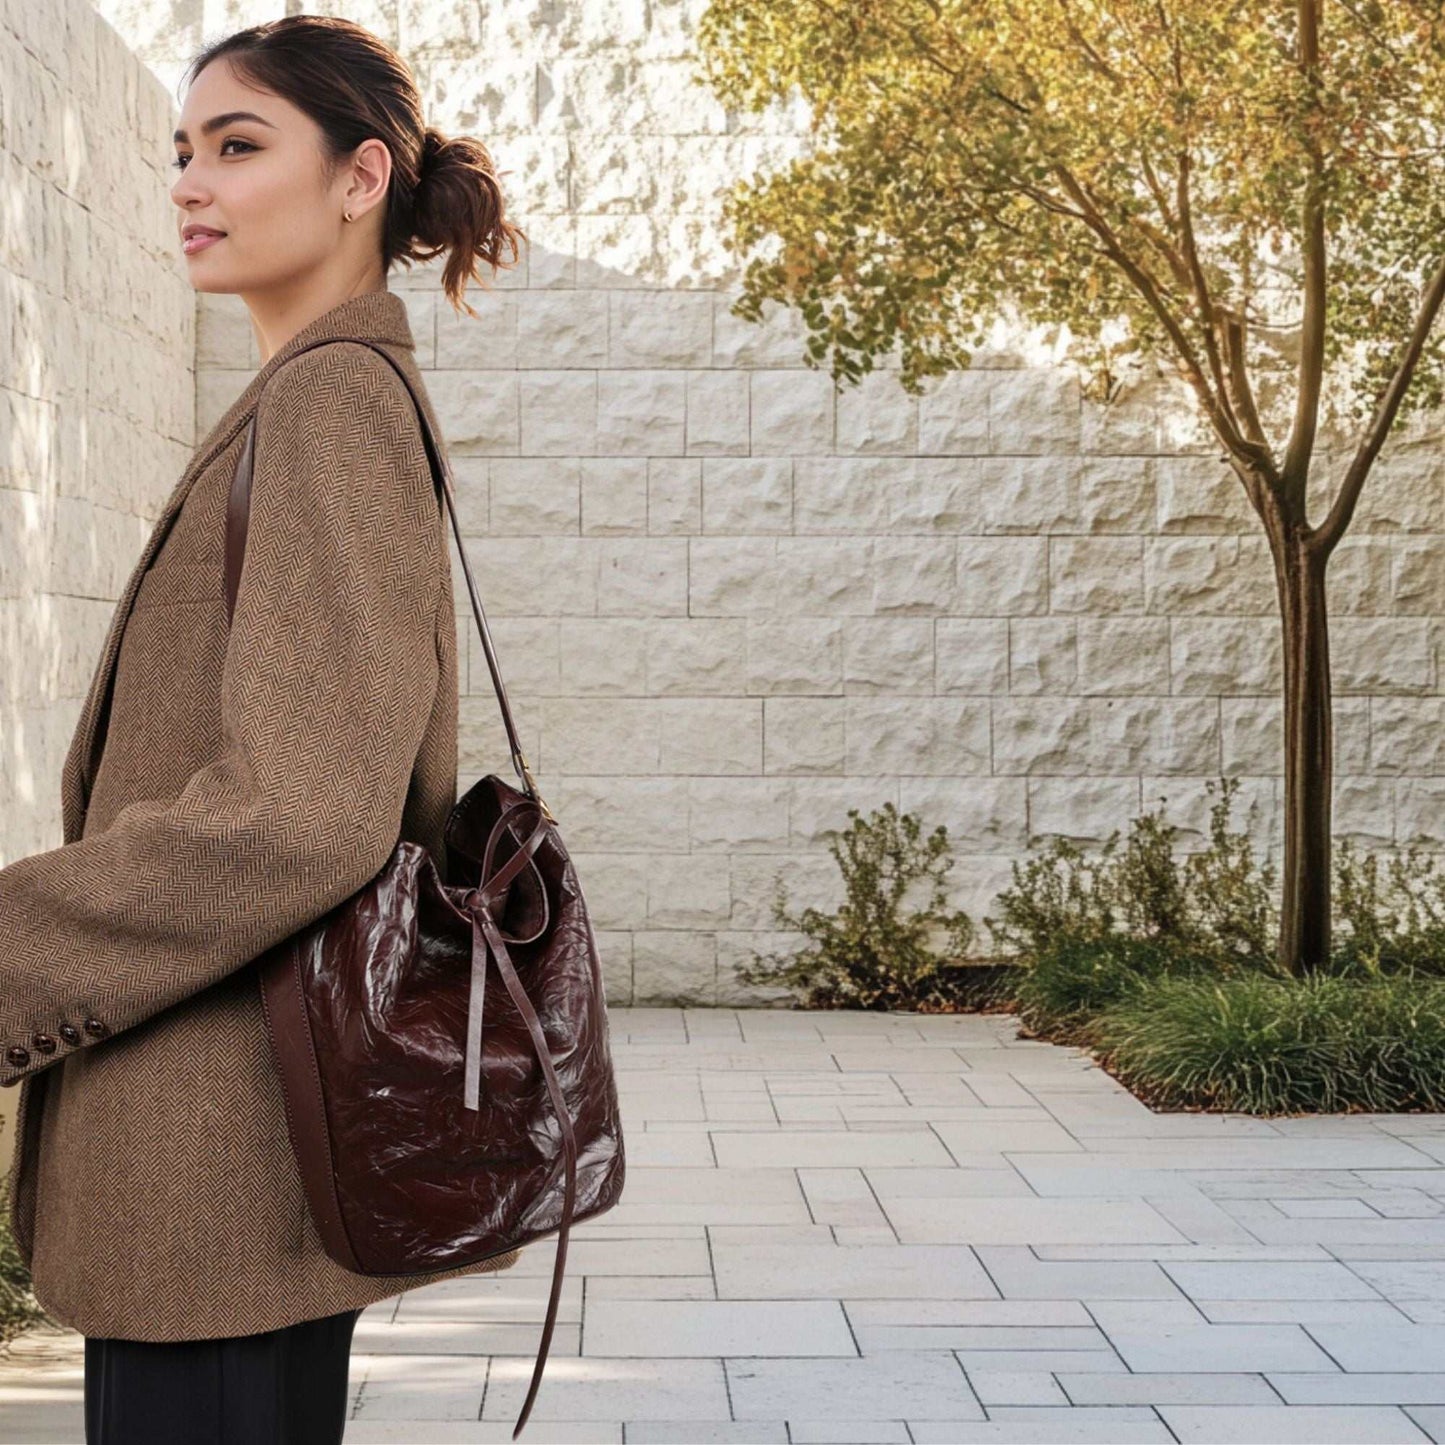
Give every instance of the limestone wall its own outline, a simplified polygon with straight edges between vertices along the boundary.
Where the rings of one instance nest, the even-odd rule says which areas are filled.
[[[37,5],[0,0],[0,770],[0,864],[60,845],[60,767],[119,593],[158,512],[194,443],[194,295],[182,272],[166,190],[164,140],[170,134],[170,111],[163,87],[86,0]],[[0,1125],[8,1123],[13,1091],[0,1091]]]
[[[728,313],[739,273],[716,227],[719,198],[735,176],[781,161],[801,143],[797,115],[730,116],[691,82],[691,29],[702,0],[645,7],[574,0],[552,7],[377,4],[352,14],[404,49],[435,123],[491,144],[530,246],[525,264],[471,297],[480,319],[455,315],[438,290],[439,268],[397,274],[456,465],[467,538],[529,758],[577,859],[602,944],[609,997],[620,1004],[761,1002],[734,983],[734,963],[785,941],[771,931],[773,880],[784,877],[795,905],[837,901],[828,831],[889,800],[951,830],[956,901],[981,918],[1024,851],[1052,833],[1094,843],[1164,797],[1189,846],[1207,840],[1209,778],[1235,773],[1262,847],[1280,845],[1280,649],[1272,575],[1260,527],[1173,383],[1141,385],[1107,414],[1081,399],[1077,381],[1034,336],[1004,332],[976,368],[908,398],[887,369],[841,395],[804,363],[799,331],[786,315],[757,328]],[[1410,445],[1392,445],[1333,568],[1337,831],[1369,846],[1439,843],[1440,600],[1445,501],[1437,436],[1418,428]],[[197,425],[206,426],[244,384],[257,360],[241,303],[207,296],[198,312]],[[458,569],[458,620],[468,659],[462,708],[463,786],[487,769],[511,775],[501,726]],[[169,87],[217,13],[188,2],[168,8],[102,7]],[[234,26],[283,12],[279,5],[227,11]],[[139,539],[116,539],[113,564],[121,574]]]

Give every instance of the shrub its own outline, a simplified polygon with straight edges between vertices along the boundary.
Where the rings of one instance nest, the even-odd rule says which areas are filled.
[[[1222,776],[1217,786],[1221,797],[1210,808],[1210,846],[1189,855],[1184,865],[1206,950],[1224,967],[1236,964],[1274,970],[1278,909],[1275,892],[1278,872],[1267,859],[1257,864],[1248,831],[1230,832],[1228,824],[1238,780]],[[1207,780],[1206,789],[1212,796],[1217,785]],[[1250,814],[1255,815],[1256,805],[1251,803]]]
[[[0,1343],[8,1342],[30,1325],[47,1317],[30,1292],[30,1276],[9,1228],[9,1182],[0,1178]]]
[[[1067,939],[1092,942],[1116,934],[1115,913],[1106,880],[1111,854],[1117,843],[1117,831],[1104,843],[1098,859],[1091,859],[1078,846],[1062,838],[1053,838],[1040,856],[1010,863],[1015,887],[997,895],[1001,913],[999,921],[986,915],[983,921],[994,937],[995,947],[1012,945],[1025,960],[1045,953],[1055,942]]]
[[[964,960],[975,942],[975,926],[965,911],[947,908],[943,878],[953,865],[948,853],[947,829],[941,824],[924,840],[920,820],[888,803],[865,819],[856,808],[847,810],[851,825],[836,835],[829,848],[842,873],[846,899],[832,915],[810,907],[795,915],[787,909],[786,889],[780,878],[775,888],[773,915],[780,927],[801,931],[813,944],[798,954],[755,954],[753,963],[739,966],[738,975],[744,983],[782,984],[802,992],[802,1007],[940,1011],[956,1007],[967,990],[969,969]],[[921,889],[928,895],[921,907],[909,907],[908,896]]]
[[[997,956],[1011,947],[1017,966],[982,969],[966,960],[975,932],[965,913],[946,908],[942,879],[951,866],[944,827],[923,840],[918,819],[886,806],[866,820],[850,809],[851,824],[831,849],[845,880],[846,901],[836,913],[788,914],[779,882],[774,916],[812,939],[810,950],[742,973],[747,982],[781,982],[804,991],[808,1006],[936,1010],[999,1006],[1015,1010],[1027,1035],[1088,1048],[1133,1091],[1156,1107],[1227,1109],[1258,1113],[1359,1109],[1381,1112],[1441,1108],[1445,1101],[1445,874],[1434,855],[1359,856],[1347,839],[1335,848],[1335,945],[1324,969],[1300,978],[1281,972],[1276,959],[1275,869],[1255,856],[1248,833],[1229,829],[1237,779],[1213,781],[1209,845],[1183,857],[1175,853],[1177,830],[1153,812],[1133,820],[1122,847],[1116,830],[1092,856],[1063,838],[1012,866],[1013,886],[998,895],[995,916],[985,917]],[[927,905],[910,911],[905,901],[917,884],[929,890]]]
[[[1272,901],[1275,873],[1270,863],[1256,864],[1248,833],[1230,833],[1228,821],[1238,780],[1225,777],[1217,784],[1222,796],[1211,808],[1210,846],[1180,860],[1173,849],[1178,829],[1150,811],[1133,820],[1122,854],[1116,829],[1092,858],[1069,840],[1054,838],[1038,857],[1010,865],[1014,886],[997,895],[998,917],[984,918],[997,946],[1013,947],[1024,962],[1035,965],[1051,957],[1061,943],[1126,939],[1168,941],[1170,955],[1212,960],[1221,968],[1270,966],[1276,915]]]
[[[1368,975],[1411,972],[1437,976],[1445,975],[1445,880],[1439,873],[1437,859],[1413,847],[1385,859],[1385,879],[1380,880],[1381,857],[1374,854],[1359,856],[1348,838],[1336,847],[1334,902],[1343,927],[1334,942],[1332,965],[1336,972]]]

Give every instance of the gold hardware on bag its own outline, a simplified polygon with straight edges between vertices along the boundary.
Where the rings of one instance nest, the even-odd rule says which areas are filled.
[[[519,766],[528,792],[536,801],[543,815],[551,822],[555,824],[557,820],[541,795],[534,777],[524,756],[519,749],[518,756]]]

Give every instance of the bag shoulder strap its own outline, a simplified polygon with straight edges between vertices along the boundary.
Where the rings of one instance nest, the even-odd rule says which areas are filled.
[[[315,347],[345,340],[366,345],[384,358],[406,385],[421,422],[423,438],[434,485],[441,487],[451,522],[471,602],[506,731],[513,764],[527,796],[538,805],[549,822],[557,822],[541,796],[522,750],[479,593],[461,535],[449,462],[436,437],[425,406],[406,371],[384,347],[362,336],[320,338],[298,349],[295,356]],[[227,509],[225,556],[225,599],[228,624],[233,614],[246,546],[259,398],[256,410],[252,412],[230,490]]]
[[[476,618],[508,736],[513,761],[530,803],[513,803],[494,824],[483,862],[483,886],[472,914],[473,947],[472,1012],[469,1018],[465,1070],[465,1106],[475,1109],[481,1062],[480,1013],[475,1004],[480,1001],[488,949],[496,960],[506,989],[527,1027],[561,1131],[562,1147],[558,1164],[564,1172],[564,1191],[551,1288],[542,1335],[529,1388],[513,1431],[514,1441],[526,1424],[541,1383],[558,1312],[568,1242],[576,1198],[577,1149],[574,1129],[542,1026],[511,961],[505,942],[520,942],[501,932],[490,906],[542,842],[554,817],[541,797],[521,749],[479,595],[462,540],[448,462],[434,435],[427,411],[404,369],[381,346],[361,337],[332,337],[310,343],[295,354],[338,340],[357,340],[381,354],[401,377],[419,414],[433,482],[443,489]],[[245,551],[257,421],[253,411],[231,485],[227,509],[225,559],[225,598],[228,623],[233,616]],[[486,877],[498,835],[510,825],[514,812],[535,804],[540,815],[531,834],[503,867]],[[556,1179],[555,1167],[543,1190]]]

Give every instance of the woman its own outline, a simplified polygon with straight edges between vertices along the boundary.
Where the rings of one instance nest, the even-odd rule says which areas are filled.
[[[352,1325],[364,1305],[444,1278],[508,1268],[519,1252],[435,1273],[379,1278],[350,1273],[325,1255],[305,1205],[263,1027],[256,971],[244,965],[369,882],[403,837],[424,843],[443,864],[442,826],[457,794],[456,639],[444,502],[431,481],[417,410],[400,376],[359,337],[382,343],[424,395],[405,304],[384,285],[391,264],[448,253],[443,287],[456,305],[480,258],[495,269],[523,233],[507,222],[486,148],[424,127],[413,77],[395,53],[349,21],[298,16],[246,29],[198,56],[176,134],[178,237],[194,287],[245,299],[265,362],[187,465],[121,598],[61,776],[64,845],[0,869],[0,1083],[20,1083],[11,1224],[42,1307],[85,1335],[85,1415],[89,1445],[321,1444],[342,1439]],[[223,592],[226,501],[249,421],[257,418],[245,568],[228,628]]]

